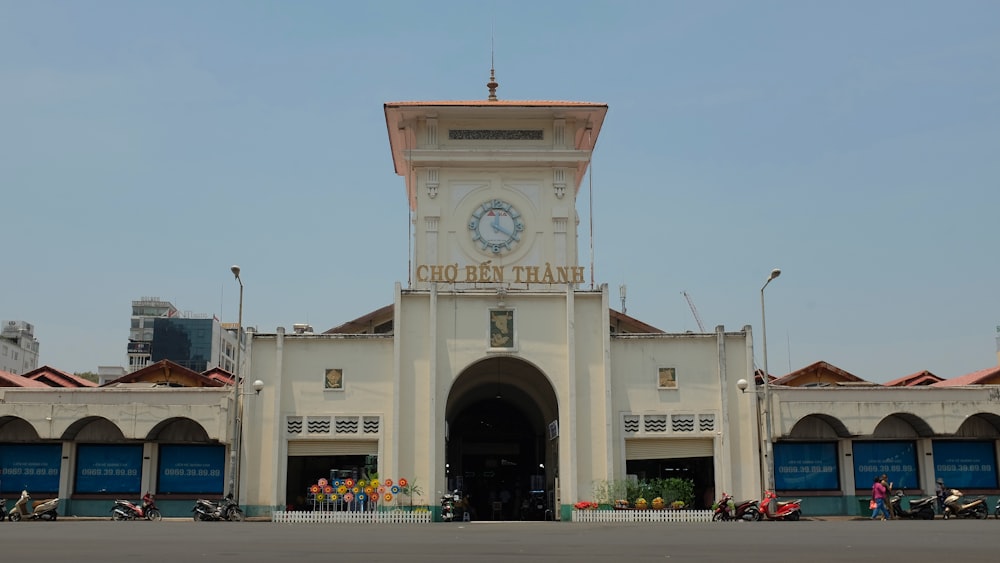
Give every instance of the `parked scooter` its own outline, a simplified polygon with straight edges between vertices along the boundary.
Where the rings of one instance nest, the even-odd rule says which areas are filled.
[[[229,494],[225,498],[218,502],[205,499],[197,499],[195,504],[192,509],[194,521],[211,521],[226,520],[236,522],[244,521],[244,514],[242,510],[233,500],[233,495]]]
[[[6,499],[0,498],[0,523],[8,518],[7,503]]]
[[[767,490],[759,504],[760,510],[766,520],[779,520],[796,521],[800,519],[801,515],[801,499],[786,501],[778,501],[776,494],[773,491]]]
[[[36,502],[32,500],[27,490],[23,490],[19,499],[12,508],[9,514],[9,519],[15,522],[25,519],[50,520],[55,521],[58,515],[57,510],[59,502],[59,498],[54,498]]]
[[[461,494],[457,489],[452,492],[445,493],[440,499],[441,505],[441,517],[442,521],[449,522],[455,520],[455,506],[461,499]]]
[[[959,489],[950,489],[949,494],[945,499],[944,518],[947,519],[952,517],[985,519],[988,515],[988,510],[985,496],[980,496],[973,499],[968,502],[964,502],[964,495]]]
[[[999,499],[995,508],[994,513],[995,518],[1000,519],[1000,501]]]
[[[908,510],[902,507],[902,500],[905,492],[901,489],[897,489],[889,501],[889,507],[893,518],[910,519],[934,519],[935,515],[935,507],[937,499],[934,495],[910,501]]]
[[[116,521],[127,520],[145,519],[152,521],[158,521],[162,519],[162,515],[156,505],[152,494],[148,492],[143,497],[141,506],[135,504],[130,501],[117,499],[111,511],[112,513],[112,519]]]
[[[520,516],[522,520],[531,521],[542,521],[547,520],[549,516],[547,508],[546,498],[546,494],[544,490],[531,490],[527,498],[522,503],[521,512]]]
[[[732,495],[724,492],[721,499],[716,503],[715,511],[713,515],[713,521],[727,521],[732,520],[755,521],[763,519],[759,508],[759,502],[755,499],[745,500],[737,504],[733,500]]]

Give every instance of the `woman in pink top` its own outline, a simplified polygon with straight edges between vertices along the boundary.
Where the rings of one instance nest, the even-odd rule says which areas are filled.
[[[876,501],[875,507],[872,512],[871,519],[874,520],[880,511],[882,513],[881,520],[885,520],[889,518],[889,514],[886,506],[887,496],[887,491],[885,487],[880,481],[879,476],[876,476],[873,481],[872,492],[872,500]]]

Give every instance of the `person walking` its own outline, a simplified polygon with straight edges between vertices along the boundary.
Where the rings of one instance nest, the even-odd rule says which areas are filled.
[[[893,493],[893,483],[888,480],[887,474],[883,473],[880,477],[880,481],[885,488],[886,494],[886,505],[888,509],[888,507],[890,498]],[[892,517],[891,511],[888,511],[887,515],[887,519],[891,519]]]
[[[879,477],[877,476],[873,478],[872,495],[872,500],[874,501],[875,505],[872,512],[871,519],[875,520],[877,515],[881,513],[880,520],[885,521],[890,517],[886,507],[887,493],[886,488],[882,483]]]

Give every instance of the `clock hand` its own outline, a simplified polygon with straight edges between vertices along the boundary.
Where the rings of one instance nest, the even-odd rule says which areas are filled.
[[[503,233],[509,237],[513,237],[513,233],[505,227],[501,225],[498,221],[495,221],[493,225],[494,230],[498,232]]]

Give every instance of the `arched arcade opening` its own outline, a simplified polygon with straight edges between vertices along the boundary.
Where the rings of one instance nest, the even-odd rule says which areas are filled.
[[[556,395],[548,379],[538,368],[523,360],[507,357],[491,357],[473,364],[457,377],[450,391],[446,406],[446,444],[445,465],[449,490],[461,490],[464,500],[458,514],[480,520],[539,520],[551,518],[554,510],[558,480],[558,407]]]

